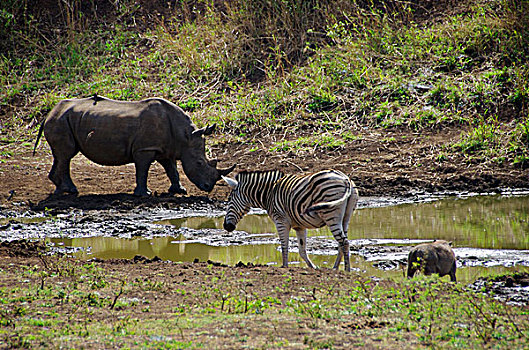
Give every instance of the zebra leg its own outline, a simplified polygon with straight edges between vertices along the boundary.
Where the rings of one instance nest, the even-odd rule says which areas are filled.
[[[337,258],[334,267],[334,269],[338,269],[342,256],[343,258],[345,271],[349,272],[350,270],[350,260],[349,251],[350,247],[347,238],[339,237],[344,239],[342,240],[337,242],[339,243],[338,252]]]
[[[337,257],[335,263],[333,267],[333,269],[338,269],[341,261],[343,257],[343,253],[341,249],[339,248],[338,247],[338,252]]]
[[[289,240],[289,236],[290,226],[287,225],[281,222],[276,222],[276,229],[277,229],[281,245],[282,255],[282,267],[288,267],[288,254]]]
[[[339,241],[339,244],[337,258],[333,267],[333,268],[337,270],[343,256],[343,260],[344,258],[345,271],[350,271],[350,257],[349,253],[350,251],[350,247],[349,243],[347,239],[343,239],[345,240],[341,244]]]
[[[343,216],[339,215],[332,217],[327,217],[327,218],[323,215],[321,215],[326,223],[329,227],[334,237],[338,243],[338,253],[337,258],[335,262],[334,269],[338,269],[342,256],[344,260],[345,271],[350,271],[349,246],[349,244],[346,233],[344,232],[343,223]]]
[[[345,238],[344,243],[344,244],[342,247],[343,251],[344,263],[345,267],[345,271],[349,272],[351,271],[350,266],[350,246],[347,238]]]
[[[298,248],[300,256],[301,256],[308,266],[309,268],[313,268],[313,269],[317,268],[315,266],[309,258],[306,252],[307,230],[305,229],[298,229],[300,230],[296,230],[296,232],[298,243]]]
[[[357,205],[358,199],[358,191],[354,187],[351,195],[348,200],[342,222],[342,227],[344,234],[345,239],[346,237],[345,244],[345,252],[343,252],[339,249],[337,260],[335,264],[334,268],[337,269],[341,261],[341,257],[344,256],[344,264],[346,264],[346,271],[349,264],[350,266],[349,259],[349,254],[350,250],[349,243],[347,240],[348,234],[348,229],[350,218]],[[352,182],[350,186],[355,186]],[[347,263],[345,262],[347,258]]]
[[[356,208],[358,200],[358,193],[356,189],[353,189],[353,191],[347,202],[347,203],[343,217],[342,221],[342,225],[344,233],[345,233],[345,237],[347,237],[349,222],[353,212]]]

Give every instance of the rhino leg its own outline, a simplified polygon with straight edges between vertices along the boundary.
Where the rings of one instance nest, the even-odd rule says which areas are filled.
[[[427,276],[437,273],[439,274],[439,272],[435,266],[432,266],[431,262],[429,261],[427,261],[423,268],[424,268],[423,273]]]
[[[175,161],[172,161],[168,159],[161,159],[157,161],[164,167],[164,168],[167,175],[170,180],[171,184],[169,191],[170,194],[187,194],[187,190],[181,185]]]
[[[408,264],[407,275],[408,278],[412,278],[416,272],[417,271],[415,267],[412,265],[413,263],[412,264]]]
[[[151,165],[155,158],[156,153],[153,151],[137,151],[133,157],[135,166],[136,176],[136,187],[134,191],[134,196],[142,196],[146,197],[151,195],[151,191],[147,188],[147,182],[148,172]]]
[[[408,259],[407,278],[412,278],[420,267],[420,263],[419,260],[416,255],[416,252],[412,251],[409,255]]]
[[[78,191],[72,180],[70,176],[70,159],[66,160],[58,160],[57,157],[54,157],[53,165],[49,173],[48,178],[55,184],[56,188],[53,194],[59,194],[68,193],[77,194]]]
[[[77,194],[78,191],[71,178],[70,173],[70,161],[79,151],[74,141],[72,136],[68,134],[57,140],[55,137],[48,137],[48,142],[52,150],[52,153],[54,158],[52,167],[49,173],[48,177],[56,186],[55,194],[62,194],[66,192],[68,193]]]

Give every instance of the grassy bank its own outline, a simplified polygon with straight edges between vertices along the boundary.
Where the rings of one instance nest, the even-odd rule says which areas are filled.
[[[0,262],[0,344],[7,348],[108,348],[245,348],[262,349],[285,348],[335,349],[361,347],[368,348],[524,348],[529,334],[526,307],[507,305],[466,287],[434,278],[418,278],[411,281],[382,281],[344,272],[336,273],[328,269],[310,271],[300,268],[283,269],[272,267],[226,267],[203,263],[193,264],[126,262],[83,262],[57,257],[25,258],[10,256]]]
[[[245,142],[250,148],[261,147],[255,137],[258,132],[284,133],[287,129],[292,136],[269,147],[277,151],[318,146],[333,149],[361,136],[364,129],[425,131],[449,127],[461,129],[460,141],[446,147],[438,155],[440,163],[454,152],[466,155],[469,162],[490,159],[502,166],[526,166],[529,152],[529,66],[527,62],[529,43],[527,2],[500,0],[491,1],[471,0],[462,2],[338,1],[267,1],[249,4],[244,1],[217,2],[199,1],[194,3],[170,2],[170,6],[132,1],[106,2],[94,0],[86,3],[74,0],[34,7],[29,1],[6,1],[0,10],[2,47],[0,58],[0,95],[2,130],[2,143],[23,143],[34,138],[35,127],[56,102],[64,98],[88,96],[95,93],[117,99],[133,100],[153,96],[165,97],[187,110],[198,124],[217,122],[223,132],[218,142]]]

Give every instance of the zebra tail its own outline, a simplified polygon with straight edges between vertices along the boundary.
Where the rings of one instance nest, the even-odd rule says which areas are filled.
[[[305,213],[309,213],[314,211],[321,210],[329,209],[339,205],[346,201],[350,196],[352,192],[352,187],[350,184],[346,192],[340,199],[328,202],[326,202],[318,203],[306,209]]]

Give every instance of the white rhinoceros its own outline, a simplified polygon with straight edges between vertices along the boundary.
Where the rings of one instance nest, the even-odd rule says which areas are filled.
[[[219,179],[233,170],[234,166],[227,169],[216,169],[216,160],[208,161],[205,155],[205,140],[203,136],[209,135],[214,131],[215,125],[198,129],[182,109],[167,100],[159,98],[151,98],[136,102],[116,101],[95,95],[89,98],[63,100],[53,108],[41,126],[35,148],[43,131],[46,139],[51,148],[54,159],[48,178],[56,185],[55,193],[79,193],[70,176],[70,161],[79,152],[95,163],[103,165],[122,165],[134,162],[136,170],[136,187],[133,194],[140,196],[151,195],[147,185],[148,170],[153,161],[158,161],[164,168],[171,183],[169,190],[171,194],[186,194],[186,190],[180,183],[175,160],[181,160],[184,172],[187,176],[199,189],[210,192]]]

